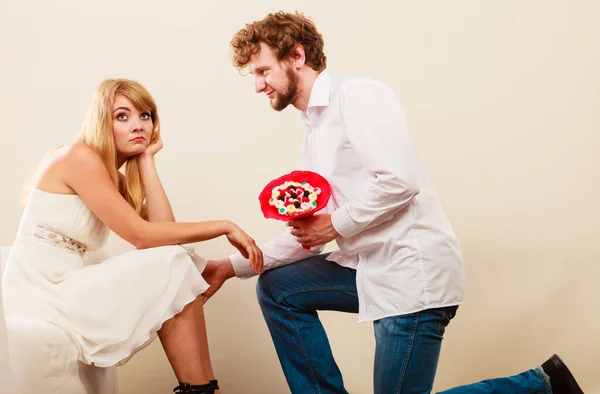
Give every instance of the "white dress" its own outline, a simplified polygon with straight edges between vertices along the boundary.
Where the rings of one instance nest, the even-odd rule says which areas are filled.
[[[181,246],[168,246],[130,251],[109,259],[98,258],[98,253],[106,242],[110,231],[88,208],[78,195],[55,194],[33,189],[30,194],[8,262],[2,285],[5,316],[41,320],[62,329],[78,349],[80,361],[102,367],[124,364],[133,355],[151,342],[164,322],[178,313],[209,287],[201,275],[206,261]]]

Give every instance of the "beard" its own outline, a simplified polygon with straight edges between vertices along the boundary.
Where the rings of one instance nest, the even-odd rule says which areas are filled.
[[[281,92],[282,93],[277,92],[277,97],[271,101],[271,105],[273,109],[277,111],[281,111],[294,102],[296,99],[298,87],[298,83],[299,77],[291,67],[286,69],[286,73],[288,81],[285,91]]]

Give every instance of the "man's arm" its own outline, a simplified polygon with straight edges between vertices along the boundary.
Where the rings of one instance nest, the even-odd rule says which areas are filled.
[[[264,267],[262,271],[293,263],[321,253],[325,245],[314,246],[309,250],[304,249],[300,243],[290,234],[290,230],[286,229],[285,231],[275,238],[261,246],[264,260]],[[237,253],[225,258],[217,260],[209,260],[202,274],[210,286],[202,295],[202,302],[204,303],[221,288],[225,281],[235,276],[244,279],[249,278],[255,275],[252,269],[249,265],[249,261],[239,253]]]
[[[368,82],[356,82],[348,87],[345,95],[342,109],[349,140],[359,159],[371,174],[372,178],[366,192],[337,209],[331,216],[332,225],[342,237],[351,237],[367,229],[383,223],[393,218],[398,211],[405,208],[419,191],[418,173],[418,164],[415,147],[409,133],[402,109],[392,90],[383,84]]]
[[[286,230],[270,241],[260,246],[263,253],[264,265],[263,271],[271,269],[296,262],[318,254],[323,250],[325,245],[317,245],[308,250],[304,249],[300,243],[290,234],[290,229]],[[238,253],[229,256],[236,277],[246,279],[255,275],[252,270],[248,265],[248,260]]]

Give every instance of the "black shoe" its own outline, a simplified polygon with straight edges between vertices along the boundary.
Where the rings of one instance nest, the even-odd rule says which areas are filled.
[[[555,354],[545,362],[541,366],[550,379],[551,388],[553,394],[584,394],[582,390],[577,383],[574,377],[565,364],[558,355]]]
[[[202,385],[193,385],[182,383],[180,382],[179,386],[175,387],[172,391],[176,394],[214,394],[218,387],[216,379],[215,381],[210,381],[210,383]]]

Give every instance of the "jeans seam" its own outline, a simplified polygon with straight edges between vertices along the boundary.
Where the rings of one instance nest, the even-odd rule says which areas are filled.
[[[442,332],[442,325],[447,317],[446,313],[445,308],[442,308],[441,313],[442,311],[442,316],[438,323],[438,327],[437,334],[439,335],[443,335]]]
[[[345,290],[356,291],[355,287],[349,286],[326,286],[320,287],[309,288],[298,290],[291,290],[287,292],[281,294],[276,300],[277,303],[282,303],[283,299],[293,295],[315,291],[330,291]]]
[[[396,394],[400,394],[402,387],[407,368],[412,350],[413,347],[419,320],[419,316],[418,312],[415,316],[415,321],[411,335],[410,342],[406,355],[402,369],[397,386]]]
[[[321,393],[321,392],[317,377],[315,373],[311,362],[306,349],[302,336],[300,335],[300,331],[293,314],[287,307],[283,307],[288,315],[289,315],[294,327],[297,336],[300,342],[303,354],[308,365],[311,376],[316,389],[317,393]]]

